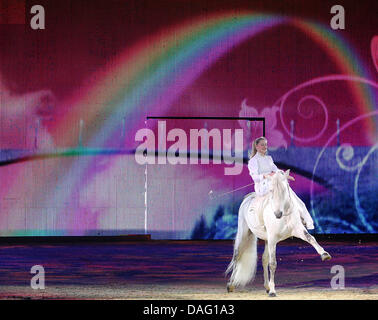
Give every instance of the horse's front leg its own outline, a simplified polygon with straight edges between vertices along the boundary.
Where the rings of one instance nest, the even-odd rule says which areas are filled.
[[[276,258],[276,247],[277,241],[274,240],[276,239],[268,239],[268,247],[269,267],[270,271],[269,288],[269,296],[271,297],[275,297],[276,295],[274,279],[276,269],[277,265]]]
[[[268,271],[269,255],[268,245],[267,241],[265,241],[265,245],[264,252],[262,257],[262,261],[264,274],[264,286],[265,288],[267,293],[269,293],[270,288],[269,287],[269,273],[268,275],[269,269]]]
[[[327,252],[324,249],[324,248],[319,245],[314,237],[310,234],[308,232],[302,225],[300,227],[296,228],[296,229],[293,235],[296,237],[301,239],[307,242],[312,245],[320,256],[323,261],[331,259],[331,255]]]

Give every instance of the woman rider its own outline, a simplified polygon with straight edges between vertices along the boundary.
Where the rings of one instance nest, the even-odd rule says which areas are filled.
[[[269,192],[270,188],[270,181],[267,177],[275,174],[278,170],[271,156],[267,155],[267,140],[265,137],[261,137],[254,140],[252,153],[249,160],[248,165],[249,172],[254,182],[254,188],[257,196],[264,196]],[[289,186],[290,194],[292,194],[294,199],[298,202],[300,208],[300,214],[303,222],[307,229],[314,229],[313,221],[305,205],[296,195],[293,190]]]

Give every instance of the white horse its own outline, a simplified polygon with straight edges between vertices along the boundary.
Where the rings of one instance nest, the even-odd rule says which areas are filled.
[[[269,193],[263,197],[257,199],[259,204],[251,211],[250,206],[251,202],[254,198],[253,194],[248,195],[243,201],[239,209],[238,220],[238,229],[234,244],[234,252],[233,257],[225,273],[233,272],[227,285],[228,292],[234,291],[235,287],[243,287],[253,279],[255,275],[257,262],[257,237],[265,241],[265,249],[262,257],[262,261],[264,273],[264,287],[271,298],[276,296],[274,277],[277,264],[276,261],[276,247],[277,243],[288,238],[293,236],[301,239],[311,244],[324,261],[332,258],[317,242],[313,236],[308,233],[301,220],[300,214],[301,206],[298,199],[289,186],[288,179],[294,179],[289,176],[290,170],[284,171],[280,170],[272,176],[269,176],[271,188]],[[268,264],[270,272],[270,279],[268,273]]]

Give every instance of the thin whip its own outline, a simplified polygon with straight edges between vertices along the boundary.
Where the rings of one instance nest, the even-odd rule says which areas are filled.
[[[215,198],[223,196],[234,192],[245,188],[249,186],[254,185],[254,183],[250,183],[250,184],[245,185],[241,187],[235,189],[218,195],[216,196],[212,196],[213,191],[212,190],[209,192],[209,196],[213,199],[215,199]]]

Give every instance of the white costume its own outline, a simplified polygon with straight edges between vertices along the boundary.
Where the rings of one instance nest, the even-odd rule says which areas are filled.
[[[248,164],[248,168],[251,176],[255,184],[254,185],[255,191],[258,196],[262,196],[268,193],[270,187],[268,181],[268,179],[264,178],[264,174],[268,174],[272,172],[277,172],[278,169],[274,163],[272,157],[267,155],[261,155],[260,153],[256,153],[256,155],[249,160]]]
[[[278,170],[277,166],[274,163],[272,157],[267,155],[263,155],[257,152],[255,156],[254,156],[249,160],[248,165],[249,172],[254,182],[254,188],[257,196],[263,196],[267,194],[270,190],[270,180],[269,180],[263,176],[273,172],[277,172]],[[301,209],[300,212],[301,218],[303,219],[307,229],[314,229],[313,221],[305,205],[301,200],[289,186],[290,193],[297,201],[298,204]],[[257,205],[257,199],[254,199],[255,205]]]

